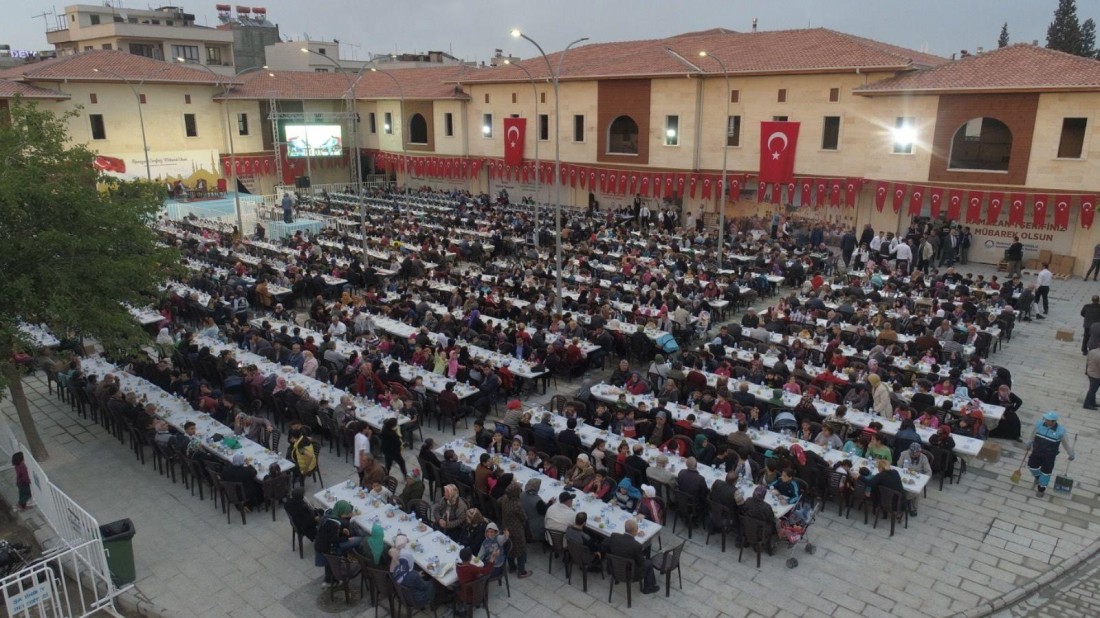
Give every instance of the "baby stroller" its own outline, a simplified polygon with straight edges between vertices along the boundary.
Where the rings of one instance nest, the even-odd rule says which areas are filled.
[[[777,527],[778,542],[786,542],[789,549],[793,549],[800,541],[806,541],[805,548],[806,553],[813,555],[816,551],[816,545],[807,539],[808,531],[815,521],[823,505],[823,500],[818,499],[811,504],[804,504],[806,500],[802,501],[779,520]],[[786,560],[786,566],[790,569],[797,567],[799,563],[795,557],[791,556]]]

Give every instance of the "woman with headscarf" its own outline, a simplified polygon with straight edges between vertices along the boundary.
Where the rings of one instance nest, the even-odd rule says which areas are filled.
[[[585,487],[591,480],[594,474],[594,470],[590,464],[589,456],[582,453],[577,456],[575,465],[567,472],[564,480],[568,486],[579,489]]]
[[[325,567],[325,585],[331,585],[334,578],[327,561],[325,555],[343,555],[349,550],[361,544],[361,537],[351,536],[350,521],[354,510],[351,504],[343,499],[336,502],[332,509],[325,513],[318,526],[316,538],[314,542],[315,558],[315,566]]]
[[[457,540],[460,536],[460,527],[466,522],[467,502],[460,496],[456,485],[450,484],[444,487],[440,501],[433,507],[433,520],[437,528],[452,538]]]
[[[425,580],[414,568],[414,554],[407,546],[407,537],[399,534],[395,541],[394,551],[391,549],[391,556],[396,555],[391,566],[391,571],[394,581],[403,588],[410,601],[417,606],[427,606],[431,604],[435,595],[435,587],[432,582]],[[404,538],[400,550],[397,546],[397,540]]]
[[[518,464],[522,464],[526,461],[527,453],[526,449],[524,447],[523,437],[519,434],[515,434],[512,438],[511,446],[508,450],[508,459],[513,462]]]
[[[873,412],[889,420],[893,419],[893,408],[889,388],[881,379],[877,374],[868,374],[867,381],[871,394],[872,406]]]
[[[663,525],[665,521],[665,514],[662,502],[656,496],[656,488],[650,485],[642,485],[641,490],[641,498],[638,500],[637,513],[641,514],[644,518],[659,525]]]
[[[389,554],[385,551],[384,528],[377,520],[373,524],[368,536],[364,538],[361,548],[365,546],[366,552],[361,552],[370,557],[376,567],[386,567],[389,562]]]
[[[612,502],[621,508],[629,512],[633,512],[637,509],[642,497],[641,491],[635,487],[629,477],[624,477],[619,483],[613,495]]]
[[[751,497],[747,498],[741,506],[741,519],[749,518],[763,523],[765,531],[764,543],[766,548],[770,547],[776,535],[776,519],[773,509],[765,500],[768,488],[764,485],[757,485],[753,491]]]
[[[981,401],[977,399],[972,399],[966,403],[960,411],[956,414],[957,418],[953,424],[953,432],[962,435],[979,439],[985,439],[984,414]]]
[[[507,484],[504,494],[499,503],[502,525],[507,532],[510,543],[507,559],[510,567],[515,567],[520,579],[529,577],[532,573],[526,569],[527,554],[526,541],[528,518],[527,513],[521,498],[522,492],[519,482],[512,482],[509,474],[502,477],[498,487],[503,485],[507,476]]]
[[[497,478],[490,491],[490,497],[495,500],[499,500],[503,498],[508,488],[514,479],[514,475],[511,473],[504,473],[498,478]]]
[[[1016,411],[1022,406],[1022,400],[1011,391],[1011,387],[1007,384],[1001,384],[989,402],[994,405],[1003,406],[1005,410],[1002,418],[995,428],[989,432],[988,437],[1021,441],[1021,423]]]
[[[531,539],[541,542],[545,537],[545,514],[549,506],[538,494],[541,487],[541,479],[537,477],[528,480],[524,487],[523,493],[519,498],[525,512],[527,525]]]
[[[699,463],[707,465],[712,465],[716,455],[716,450],[714,446],[710,444],[705,433],[700,432],[695,436],[693,448],[694,455]]]

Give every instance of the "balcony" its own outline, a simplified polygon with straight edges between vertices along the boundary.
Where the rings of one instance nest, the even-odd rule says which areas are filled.
[[[48,44],[59,45],[87,40],[120,37],[158,40],[163,41],[197,41],[207,44],[220,44],[233,45],[233,31],[191,26],[175,26],[113,22],[76,28],[72,23],[68,29],[51,30],[46,33]]]

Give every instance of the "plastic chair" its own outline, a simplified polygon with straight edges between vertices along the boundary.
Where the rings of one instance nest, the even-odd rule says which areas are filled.
[[[468,613],[466,615],[472,616],[476,608],[484,606],[487,618],[491,617],[488,606],[488,588],[491,578],[487,575],[463,584],[458,591],[458,597],[465,606]]]
[[[324,554],[330,570],[335,581],[330,588],[330,600],[334,601],[336,592],[338,588],[343,588],[346,602],[349,606],[352,602],[350,593],[352,580],[363,575],[361,566],[356,561],[340,556],[328,554]],[[362,590],[362,582],[359,589]]]
[[[714,528],[717,527],[719,533],[721,537],[721,545],[723,554],[726,550],[726,534],[732,531],[734,524],[733,514],[731,509],[727,506],[716,502],[712,500],[708,500],[710,520],[707,532],[706,543],[708,545]]]
[[[263,493],[264,499],[268,507],[272,514],[272,520],[276,521],[276,506],[280,501],[284,500],[289,496],[291,489],[291,477],[288,473],[274,477],[268,477],[262,481]]]
[[[546,530],[546,536],[551,549],[548,562],[548,573],[552,573],[552,569],[555,557],[560,556],[565,563],[565,545],[564,532],[560,532],[551,530]],[[567,576],[569,573],[569,566],[566,561]]]
[[[665,589],[667,598],[670,594],[671,575],[674,570],[678,574],[680,588],[682,591],[682,582],[681,557],[686,541],[682,541],[679,545],[669,550],[663,552],[657,560],[654,560],[654,567],[658,573],[665,575],[666,581]]]
[[[246,512],[244,484],[237,482],[223,481],[220,482],[223,505],[223,509],[226,513],[227,517],[227,524],[231,523],[231,519],[232,507],[239,511],[242,521],[242,525],[246,524]]]
[[[435,607],[430,602],[426,605],[418,604],[412,600],[405,588],[393,579],[392,574],[388,574],[398,603],[396,616],[400,617],[402,606],[408,609],[408,615],[411,617],[414,611],[422,609],[431,609],[434,618],[436,615]],[[415,572],[410,576],[418,576]]]
[[[760,569],[762,552],[766,550],[770,551],[772,540],[775,535],[775,527],[773,522],[767,522],[749,517],[742,517],[741,522],[744,535],[744,541],[738,555],[738,560],[740,564],[745,546],[750,546],[756,551],[757,568]]]
[[[877,523],[881,513],[885,513],[889,517],[890,523],[890,537],[894,536],[896,520],[900,517],[904,517],[904,528],[908,528],[909,511],[905,508],[906,498],[903,493],[886,487],[877,487],[878,503],[875,509],[875,516],[873,528],[877,528]]]
[[[611,602],[616,583],[625,583],[627,592],[627,605],[630,609],[632,601],[632,585],[636,578],[635,569],[635,562],[631,559],[608,554],[605,558],[607,571],[611,576],[609,588],[608,603]]]
[[[673,496],[675,501],[675,505],[673,528],[672,532],[675,534],[677,523],[682,518],[688,530],[688,538],[691,539],[694,527],[698,518],[699,506],[698,502],[695,496],[681,491],[677,489],[673,489]]]
[[[589,568],[598,564],[593,553],[584,544],[579,544],[566,542],[566,550],[570,559],[568,564],[579,569],[582,575],[582,587],[584,592],[587,592],[588,579],[587,575]],[[567,583],[571,583],[571,573],[572,569],[567,569]],[[601,569],[601,578],[603,575],[603,570]]]

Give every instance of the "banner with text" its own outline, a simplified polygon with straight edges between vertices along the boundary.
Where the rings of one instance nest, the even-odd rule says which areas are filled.
[[[994,225],[979,224],[970,226],[973,236],[969,257],[971,261],[991,264],[995,264],[1003,259],[1004,253],[1013,242],[1014,236],[1018,236],[1024,247],[1024,260],[1038,259],[1040,250],[1048,250],[1055,254],[1068,254],[1073,246],[1074,228],[1060,228],[1049,221],[1044,226],[1035,226],[1032,221],[1026,221],[1023,226],[1009,226],[1007,220],[1007,212],[1001,214],[1001,218]]]
[[[153,180],[163,180],[167,178],[186,181],[197,172],[205,172],[219,178],[222,172],[218,165],[219,152],[215,149],[203,150],[149,152],[149,171]],[[108,175],[125,180],[142,179],[146,178],[146,166],[144,154],[138,153],[122,153],[120,154],[98,154],[94,161],[94,166]]]

